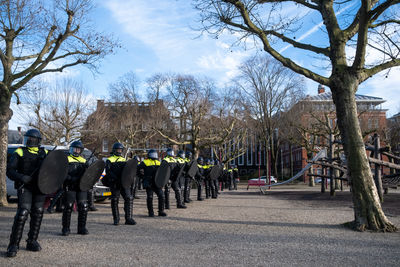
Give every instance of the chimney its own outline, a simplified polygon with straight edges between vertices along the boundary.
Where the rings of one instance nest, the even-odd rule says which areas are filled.
[[[318,94],[325,93],[325,89],[323,85],[319,84],[318,89]]]
[[[106,101],[102,100],[99,100],[98,98],[97,103],[97,110],[102,108],[103,106],[104,108],[104,102]]]

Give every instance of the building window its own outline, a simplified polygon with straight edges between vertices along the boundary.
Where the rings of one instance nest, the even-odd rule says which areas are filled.
[[[102,152],[109,152],[108,149],[108,140],[107,139],[103,139],[102,146]]]
[[[241,141],[240,143],[239,141],[238,148],[239,153],[242,153],[238,158],[238,165],[240,165],[240,166],[244,165],[244,155],[242,152],[243,145]]]
[[[248,137],[248,142],[246,142],[250,145],[248,145],[247,154],[247,165],[250,166],[253,164],[253,141],[251,137]]]

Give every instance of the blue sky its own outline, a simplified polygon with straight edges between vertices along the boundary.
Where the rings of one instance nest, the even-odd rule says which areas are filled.
[[[85,86],[95,99],[104,99],[108,95],[107,86],[129,71],[133,71],[142,82],[154,74],[169,72],[191,74],[197,76],[206,76],[212,78],[221,87],[238,73],[237,68],[243,60],[254,54],[255,50],[245,50],[240,47],[231,47],[234,37],[228,34],[217,39],[212,38],[206,35],[199,36],[199,32],[190,29],[196,25],[197,12],[191,8],[191,1],[187,0],[96,0],[97,7],[91,16],[96,26],[98,31],[112,34],[121,41],[123,48],[117,51],[115,55],[111,55],[101,62],[100,73],[94,77],[90,71],[82,67],[69,69],[61,74],[53,74],[59,76],[70,76],[82,80]],[[387,79],[382,75],[378,75],[360,85],[358,93],[372,96],[381,97],[387,101],[381,107],[388,109],[388,117],[400,111],[400,68],[392,69]],[[316,26],[321,22],[318,17],[314,17],[299,33],[297,40],[304,37],[303,41],[314,42],[321,40]],[[310,59],[306,57],[299,57],[294,48],[282,46],[285,54],[300,63],[310,62],[308,66],[313,67]],[[317,83],[307,80],[306,85],[307,94],[314,95],[317,91]],[[15,129],[18,123],[15,115],[9,125],[10,129]],[[286,13],[294,10],[287,9]]]

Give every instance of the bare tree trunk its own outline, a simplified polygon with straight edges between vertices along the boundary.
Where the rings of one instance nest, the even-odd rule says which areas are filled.
[[[12,113],[11,109],[9,109],[10,103],[10,99],[4,100],[6,97],[2,97],[0,104],[0,206],[7,206],[8,202],[7,203],[6,180],[6,170],[7,160],[8,138],[8,121],[11,119]],[[5,90],[0,90],[3,91]]]
[[[367,156],[357,115],[357,108],[355,100],[355,91],[358,85],[355,75],[349,74],[343,74],[336,79],[334,79],[330,87],[332,92],[333,99],[336,106],[337,118],[348,166],[351,182],[355,217],[353,222],[347,223],[347,225],[356,230],[363,231],[367,230],[392,232],[397,230],[395,226],[388,220],[383,212],[375,184],[374,183]]]

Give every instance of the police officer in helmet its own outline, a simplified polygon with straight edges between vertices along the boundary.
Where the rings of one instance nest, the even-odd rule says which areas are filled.
[[[174,152],[171,148],[167,148],[167,155],[163,160],[167,161],[171,167],[171,174],[170,178],[171,184],[167,183],[165,186],[164,192],[165,196],[165,209],[169,209],[170,208],[169,201],[169,194],[170,188],[171,186],[174,191],[177,205],[177,208],[186,208],[186,206],[184,205],[181,193],[180,182],[181,177],[178,177],[180,169],[182,168],[185,163],[184,160],[180,161],[174,157]]]
[[[42,138],[40,132],[36,129],[29,129],[24,136],[23,147],[17,148],[11,156],[7,166],[7,176],[14,181],[15,188],[18,188],[18,208],[14,220],[6,255],[9,257],[15,257],[19,249],[19,244],[22,237],[24,226],[29,214],[31,218],[30,223],[30,228],[28,234],[26,249],[30,251],[41,251],[41,246],[37,241],[43,216],[43,208],[45,200],[45,195],[41,193],[38,187],[38,171],[47,153],[45,149],[40,147],[40,143]]]
[[[110,187],[112,195],[111,198],[111,206],[113,217],[113,225],[118,225],[120,220],[118,204],[119,204],[119,196],[122,195],[124,202],[125,224],[130,225],[135,225],[136,221],[132,218],[133,216],[133,198],[131,188],[123,188],[121,182],[121,177],[123,169],[126,163],[126,159],[122,155],[124,147],[121,143],[117,142],[113,144],[111,156],[106,160],[106,184]]]
[[[87,195],[88,195],[87,191],[80,191],[80,180],[82,177],[88,166],[85,157],[84,159],[81,155],[84,149],[84,147],[81,141],[75,141],[70,144],[69,150],[68,161],[68,174],[63,186],[64,192],[64,208],[62,218],[62,235],[67,237],[70,233],[70,228],[71,216],[73,208],[74,202],[77,201],[78,207],[78,234],[85,235],[89,233],[86,227],[88,208]]]
[[[137,171],[138,176],[143,177],[143,186],[146,190],[146,194],[147,196],[146,200],[148,211],[149,217],[154,217],[153,202],[153,194],[156,193],[158,200],[158,216],[168,216],[164,211],[165,205],[164,195],[162,189],[156,186],[154,178],[157,170],[160,165],[160,161],[158,159],[158,154],[156,150],[150,149],[147,154],[147,158],[142,161],[139,165]]]
[[[201,195],[202,195],[202,189],[204,178],[204,161],[202,157],[198,157],[197,159],[198,169],[197,174],[196,172],[195,178],[197,185],[197,191],[198,189],[197,195],[197,199],[198,201],[202,201],[204,200]]]

